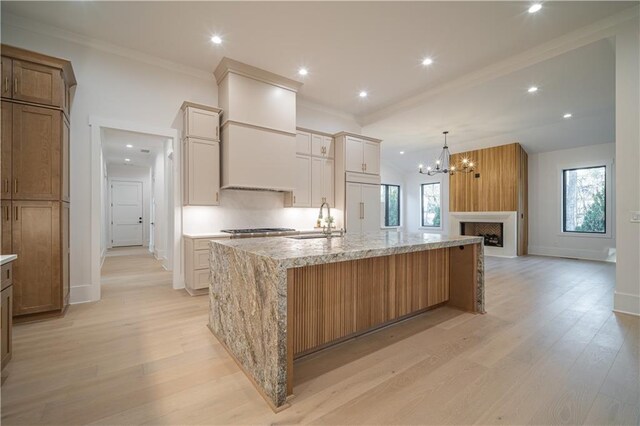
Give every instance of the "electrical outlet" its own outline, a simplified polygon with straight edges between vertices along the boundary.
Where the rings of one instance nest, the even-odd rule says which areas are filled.
[[[632,211],[631,214],[631,219],[630,221],[634,223],[640,223],[640,211]]]

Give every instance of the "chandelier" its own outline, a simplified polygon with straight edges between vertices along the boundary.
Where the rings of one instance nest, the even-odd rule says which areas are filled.
[[[450,165],[450,154],[447,142],[447,137],[448,131],[443,132],[445,142],[441,153],[434,165],[427,167],[425,172],[421,163],[419,167],[419,173],[431,176],[442,173],[452,175],[456,173],[470,173],[474,171],[474,164],[470,159],[466,158],[462,159],[461,163],[457,165]]]

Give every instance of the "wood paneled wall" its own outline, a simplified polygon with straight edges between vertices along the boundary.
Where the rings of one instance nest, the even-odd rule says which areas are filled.
[[[527,233],[528,221],[528,155],[518,143],[514,143],[491,148],[459,153],[451,155],[451,165],[459,164],[463,158],[468,158],[476,164],[474,173],[461,173],[450,176],[450,186],[449,209],[452,212],[518,211],[518,255],[523,255],[527,253],[528,237]]]
[[[449,249],[433,250],[297,268],[289,272],[290,322],[293,334],[293,356],[305,354],[333,342],[358,334],[447,301],[449,297]]]

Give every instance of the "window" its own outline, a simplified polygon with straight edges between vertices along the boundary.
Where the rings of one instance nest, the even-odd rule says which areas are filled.
[[[437,228],[441,226],[441,204],[440,183],[421,184],[421,209],[422,207],[421,223],[422,227],[432,227]]]
[[[570,169],[563,170],[563,232],[592,233],[606,234],[606,166]]]
[[[393,185],[381,184],[381,201],[383,208],[384,226],[391,227],[400,227],[400,185]]]

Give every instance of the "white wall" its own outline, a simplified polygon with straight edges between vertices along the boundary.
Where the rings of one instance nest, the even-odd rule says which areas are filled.
[[[101,229],[101,242],[100,246],[101,256],[101,262],[103,261],[108,247],[109,229],[108,214],[109,210],[108,197],[108,184],[107,165],[104,158],[103,152],[101,151],[100,159],[101,167],[101,210],[103,219]]]
[[[220,196],[220,207],[191,206],[183,208],[183,232],[188,234],[209,233],[215,233],[222,229],[233,228],[278,227],[288,227],[303,230],[312,229],[315,225],[318,214],[318,208],[283,208],[283,193],[262,191],[222,190]]]
[[[298,98],[296,109],[296,126],[333,134],[341,131],[345,131],[360,134],[362,129],[360,125],[353,116],[339,112],[333,111]]]
[[[616,202],[616,225],[617,247],[616,284],[614,300],[614,310],[640,315],[640,224],[630,222],[631,211],[640,211],[640,124],[638,118],[640,114],[640,42],[639,38],[640,28],[639,21],[637,17],[619,30],[615,40],[616,48],[616,180],[619,197]]]
[[[114,180],[133,181],[142,183],[143,199],[143,245],[148,247],[150,235],[150,225],[151,188],[150,171],[150,167],[129,166],[118,164],[107,164],[107,174],[110,184]],[[103,222],[109,223],[110,217],[103,217]],[[111,191],[109,187],[108,193],[110,198]],[[112,244],[108,244],[110,248]],[[110,200],[108,204],[110,206]]]
[[[533,254],[568,257],[597,260],[606,260],[609,255],[609,249],[616,249],[615,230],[615,175],[612,171],[615,155],[615,144],[609,143],[576,148],[533,154],[529,154],[529,253]],[[604,236],[597,235],[581,236],[561,232],[562,220],[562,169],[607,165],[607,227],[608,235]]]
[[[154,242],[153,253],[157,259],[166,259],[167,241],[167,200],[165,193],[165,162],[164,160],[165,154],[164,150],[156,155],[152,169],[152,192],[154,207],[154,234],[153,238]]]
[[[212,74],[202,73],[202,77],[177,68],[173,69],[161,61],[154,62],[142,55],[138,55],[145,63],[129,52],[117,48],[103,49],[104,45],[96,44],[92,47],[49,35],[27,30],[2,22],[2,41],[7,44],[71,60],[78,82],[71,108],[71,209],[70,213],[71,279],[71,303],[91,300],[91,215],[91,201],[90,163],[91,153],[89,116],[133,122],[160,128],[175,128],[181,103],[186,100],[217,106],[217,88]]]

